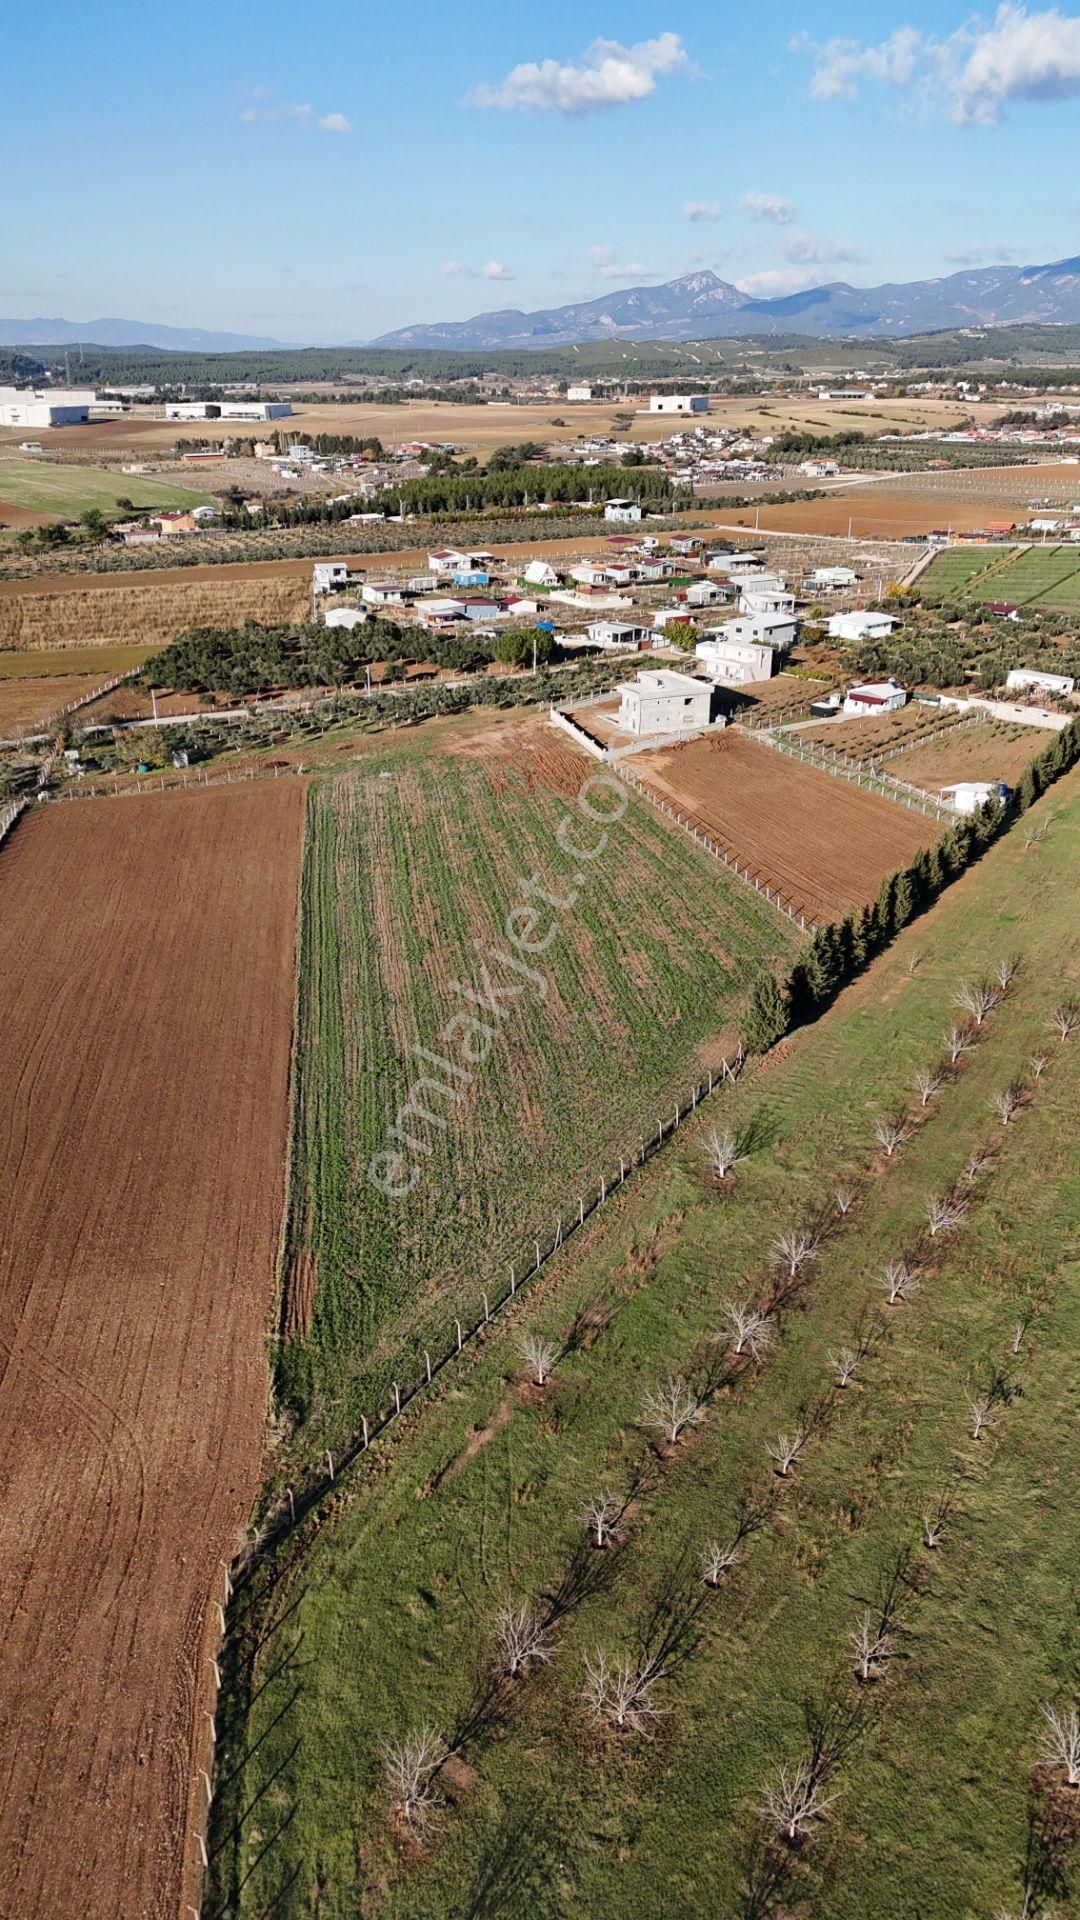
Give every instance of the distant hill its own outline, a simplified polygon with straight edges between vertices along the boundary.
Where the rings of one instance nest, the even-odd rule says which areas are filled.
[[[107,318],[76,323],[60,318],[39,317],[28,320],[0,319],[0,347],[93,345],[118,347],[143,346],[182,352],[224,352],[279,349],[285,344],[271,338],[191,328],[174,328],[149,322]]]
[[[710,271],[696,272],[657,286],[633,288],[561,307],[527,313],[513,309],[491,311],[465,321],[415,325],[380,336],[372,346],[401,349],[539,349],[601,341],[653,339],[676,342],[776,333],[828,338],[898,338],[939,329],[1027,324],[1071,324],[1080,322],[1080,257],[1045,265],[1024,267],[998,266],[959,272],[940,278],[859,289],[841,281],[776,299],[753,299]]]

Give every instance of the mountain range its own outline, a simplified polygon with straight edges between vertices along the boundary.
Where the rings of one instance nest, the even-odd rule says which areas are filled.
[[[376,347],[461,350],[546,348],[602,341],[655,339],[677,342],[775,332],[823,337],[896,337],[948,328],[1018,324],[1066,324],[1080,322],[1080,256],[1049,264],[1025,267],[999,266],[960,271],[940,278],[859,289],[841,281],[772,299],[755,299],[706,269],[661,284],[609,293],[592,300],[528,313],[510,308],[484,313],[466,321],[420,324],[384,334],[368,344]]]
[[[271,338],[192,328],[176,328],[143,321],[133,321],[120,318],[105,318],[78,323],[59,318],[38,318],[24,320],[0,318],[0,347],[63,346],[91,345],[120,347],[143,346],[186,352],[223,352],[279,349],[287,344]]]

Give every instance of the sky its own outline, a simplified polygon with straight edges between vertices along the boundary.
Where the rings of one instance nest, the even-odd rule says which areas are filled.
[[[1008,3],[978,15],[942,0],[822,0],[740,7],[709,0],[549,0],[541,10],[473,0],[399,7],[325,0],[310,13],[290,0],[192,0],[180,11],[156,13],[111,1],[43,0],[23,13],[0,129],[2,177],[19,185],[0,213],[0,316],[121,317],[307,342],[365,341],[395,327],[501,308],[547,308],[708,267],[752,294],[782,293],[839,279],[862,285],[935,276],[999,262],[1036,263],[1080,253],[1080,186],[1070,164],[1080,126],[1080,15]]]

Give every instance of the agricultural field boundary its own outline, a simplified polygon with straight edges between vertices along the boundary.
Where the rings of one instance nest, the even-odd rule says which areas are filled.
[[[280,1546],[301,1523],[330,1494],[341,1474],[352,1466],[517,1297],[612,1195],[624,1185],[635,1168],[647,1164],[674,1137],[682,1122],[728,1083],[734,1084],[744,1072],[748,1055],[741,1044],[731,1060],[724,1058],[718,1071],[709,1070],[705,1081],[692,1085],[687,1101],[677,1098],[670,1123],[659,1116],[656,1132],[639,1140],[637,1151],[620,1158],[618,1174],[601,1175],[595,1188],[579,1195],[576,1214],[571,1206],[565,1223],[560,1216],[554,1236],[535,1238],[523,1262],[510,1265],[506,1290],[498,1299],[482,1289],[481,1306],[470,1319],[454,1318],[455,1336],[434,1359],[425,1351],[425,1376],[404,1387],[394,1384],[394,1402],[352,1431],[338,1448],[336,1464],[332,1450],[324,1450],[325,1471],[317,1471],[285,1492],[284,1498],[237,1558],[229,1575],[234,1586],[240,1585],[244,1572],[259,1555]]]
[[[739,879],[749,885],[802,930],[813,934],[818,923],[809,920],[776,890],[760,879],[748,866],[740,866],[737,850],[725,848],[713,838],[711,831],[700,817],[689,812],[683,812],[666,801],[623,762],[612,762],[612,769],[663,814],[672,819],[700,845]]]
[[[127,670],[53,711],[48,717],[43,727],[22,730],[9,740],[0,741],[0,747],[16,747],[27,742],[44,738],[57,723],[108,694],[123,684],[137,678],[142,668],[136,667]]]
[[[902,804],[946,825],[953,817],[943,805],[921,789],[909,786],[895,776],[870,769],[847,768],[827,757],[827,751],[772,731],[765,731],[762,737],[774,748],[835,777],[868,789],[897,804]]]

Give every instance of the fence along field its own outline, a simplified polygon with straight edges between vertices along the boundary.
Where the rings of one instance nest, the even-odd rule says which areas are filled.
[[[0,1912],[53,1920],[173,1920],[192,1884],[204,1795],[222,1569],[242,1538],[260,1478],[285,1148],[295,920],[303,815],[302,784],[287,781],[189,794],[35,809],[0,847],[0,1219],[0,1485],[0,1722],[5,1727],[0,1820]]]
[[[393,1383],[422,1378],[424,1349],[442,1352],[456,1312],[478,1300],[480,1286],[578,1211],[578,1197],[670,1117],[670,1098],[702,1073],[699,1047],[725,1034],[733,1053],[739,1005],[760,962],[790,953],[796,932],[770,907],[632,795],[572,907],[553,915],[560,932],[536,961],[547,989],[522,979],[489,1056],[444,1126],[412,1122],[432,1148],[409,1195],[386,1199],[365,1178],[422,1066],[415,1047],[439,1053],[442,1024],[470,1003],[452,985],[483,991],[481,967],[490,944],[505,948],[504,921],[533,875],[563,900],[576,865],[558,850],[556,830],[595,765],[527,726],[513,755],[420,760],[401,747],[310,793],[304,887],[287,1340],[278,1365],[283,1394],[333,1442],[385,1403]],[[504,987],[516,976],[488,960],[491,976]]]
[[[316,1534],[237,1623],[249,1649],[248,1710],[230,1729],[230,1751],[245,1755],[215,1804],[214,1910],[301,1920],[316,1876],[325,1920],[371,1911],[386,1920],[488,1912],[494,1886],[514,1911],[671,1917],[805,1910],[830,1920],[1021,1912],[1027,1871],[1029,1791],[1043,1701],[1076,1697],[1070,1490],[1080,1466],[1071,1359],[1080,1325],[1070,1117],[1080,1090],[1080,1034],[1063,1044],[1047,1031],[1048,1010],[1080,982],[1080,935],[1069,895],[1080,836],[1080,774],[1071,774],[1029,819],[1052,827],[1034,849],[1017,833],[997,845],[819,1023],[788,1040],[761,1080],[752,1074],[630,1187],[623,1205],[469,1364]],[[794,1878],[771,1905],[749,1905],[750,1846],[767,1782],[806,1751],[806,1702],[859,1709],[857,1737],[831,1784],[842,1791],[812,1840],[786,1855]],[[819,1230],[819,1252],[761,1363],[709,1396],[723,1301],[763,1285],[776,1232],[794,1222]],[[581,1693],[587,1656],[633,1657],[665,1646],[653,1738],[598,1732]],[[1021,969],[975,1045],[924,1111],[911,1081],[939,1052],[958,984],[1017,952]],[[396,1821],[383,1748],[429,1724],[451,1759],[437,1774],[434,1830],[416,1848]],[[907,1609],[887,1676],[863,1689],[853,1674],[852,1629],[909,1546]],[[497,1612],[526,1601],[547,1617],[550,1660],[495,1690]],[[671,1370],[702,1386],[703,1417],[674,1449],[650,1444],[641,1402]],[[756,1147],[721,1192],[708,1178],[703,1136],[716,1118],[755,1130]],[[989,1146],[959,1231],[930,1243],[924,1207]],[[879,1271],[888,1257],[922,1247],[922,1292],[885,1309]],[[619,1541],[592,1549],[584,1506],[608,1488],[625,1506]],[[707,1543],[731,1541],[744,1514],[741,1559],[715,1592],[700,1581]],[[765,1447],[806,1421],[806,1455],[781,1486]],[[968,1400],[1002,1366],[1010,1370],[981,1440],[972,1438]],[[875,1118],[904,1106],[912,1135],[888,1160],[874,1147]],[[837,1391],[832,1356],[871,1329],[884,1318],[851,1385]],[[557,1356],[542,1391],[529,1381],[522,1345],[536,1332]],[[989,1102],[1016,1075],[1028,1083],[1023,1114],[1002,1128]],[[923,1518],[945,1488],[953,1500],[938,1548],[920,1547]],[[1052,1055],[1037,1083],[1028,1064],[1035,1050]]]

